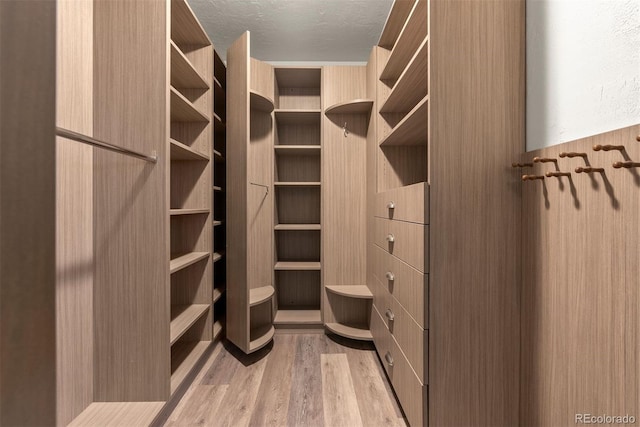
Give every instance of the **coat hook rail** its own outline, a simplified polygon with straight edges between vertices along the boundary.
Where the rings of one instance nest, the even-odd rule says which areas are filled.
[[[613,163],[613,167],[617,169],[622,168],[633,168],[640,167],[640,162],[626,161],[622,162],[617,162]]]
[[[553,162],[557,163],[557,159],[552,158],[534,157],[533,160],[534,163],[548,163]]]
[[[96,139],[89,136],[65,129],[60,127],[56,127],[56,135],[62,137],[96,147],[144,160],[153,163],[157,163],[157,156],[154,150],[151,155],[144,154],[131,150],[127,149],[102,141]]]
[[[546,177],[554,177],[559,178],[563,176],[567,176],[567,177],[571,176],[571,173],[569,172],[547,172],[546,175]]]
[[[545,177],[541,175],[523,175],[521,179],[523,180],[521,181],[527,181],[544,180],[545,178]]]
[[[577,167],[575,170],[576,173],[592,173],[597,172],[602,173],[604,172],[604,168],[590,167]]]
[[[258,186],[262,187],[266,189],[266,193],[268,196],[269,192],[269,186],[262,184],[251,182],[250,181],[250,185]]]
[[[596,151],[610,151],[614,150],[623,151],[626,149],[623,145],[599,145],[599,144],[593,146],[593,150]]]
[[[512,163],[512,168],[526,168],[533,167],[533,163]]]
[[[569,152],[561,152],[559,155],[559,157],[563,158],[567,157],[568,158],[581,157],[585,158],[587,157],[587,153]]]

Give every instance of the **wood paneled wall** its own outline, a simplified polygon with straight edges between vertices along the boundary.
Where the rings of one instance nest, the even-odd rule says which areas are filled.
[[[56,275],[55,242],[55,121],[56,1],[0,1],[0,10],[0,166],[0,426],[54,425],[56,418],[56,403],[55,281]]]
[[[524,105],[525,1],[519,0],[471,1],[430,0],[430,102],[431,106],[429,167],[431,188],[430,199],[429,302],[429,424],[433,426],[518,425],[520,280],[520,184],[512,180],[509,164],[524,151]]]
[[[523,187],[522,236],[523,270],[521,349],[521,425],[575,426],[575,413],[640,416],[640,231],[640,169],[614,169],[611,163],[628,158],[640,163],[640,143],[635,139],[640,133],[640,125],[626,128],[528,153],[520,159],[529,162],[536,156],[556,158],[558,170],[571,172],[587,163],[594,167],[604,167],[605,173],[583,174],[572,173],[571,178],[547,178],[543,181],[517,182],[522,173],[539,175],[556,170],[555,163],[537,163],[534,168],[513,172],[512,181]],[[625,145],[626,151],[594,152],[591,147],[596,144]],[[558,158],[559,152],[587,153],[588,158]]]

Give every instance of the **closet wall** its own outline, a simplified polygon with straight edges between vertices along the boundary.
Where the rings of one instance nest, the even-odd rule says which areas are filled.
[[[612,168],[614,162],[629,160],[640,162],[640,124],[525,154],[520,157],[520,162],[531,162],[536,157],[556,159],[554,163],[534,163],[533,168],[525,168],[513,173],[513,183],[523,174],[541,176],[558,170],[572,175],[567,177],[521,182],[522,190],[522,299],[520,421],[522,425],[575,425],[575,414],[612,415],[640,415],[640,291],[638,287],[640,274],[638,233],[640,228],[639,168]],[[624,151],[593,151],[593,145],[624,146]],[[577,174],[575,168],[588,166],[603,168],[603,172]],[[559,157],[562,152],[583,154],[575,157]]]

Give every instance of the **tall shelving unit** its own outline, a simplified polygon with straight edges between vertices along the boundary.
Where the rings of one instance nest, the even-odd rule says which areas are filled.
[[[276,291],[276,314],[274,320],[275,327],[321,327],[322,323],[322,271],[321,248],[322,229],[321,210],[322,178],[322,130],[321,126],[322,100],[322,69],[317,67],[304,68],[275,68],[274,155],[274,188],[276,193],[274,229],[275,254],[274,267],[274,280]]]
[[[169,264],[171,319],[170,325],[171,369],[170,389],[172,394],[177,390],[200,360],[211,344],[213,319],[212,296],[213,287],[212,244],[211,220],[212,214],[213,141],[214,93],[215,89],[212,81],[214,62],[212,44],[185,0],[171,0],[170,85],[168,89],[170,100],[169,118],[170,138],[168,142],[168,171],[170,238],[170,260]]]

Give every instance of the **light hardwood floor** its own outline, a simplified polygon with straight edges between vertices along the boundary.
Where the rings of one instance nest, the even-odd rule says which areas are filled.
[[[299,334],[277,333],[272,344],[247,356],[229,343],[218,344],[193,383],[167,419],[164,427],[203,426],[376,426],[406,426],[406,425],[371,343],[353,343],[338,337],[321,334]]]

